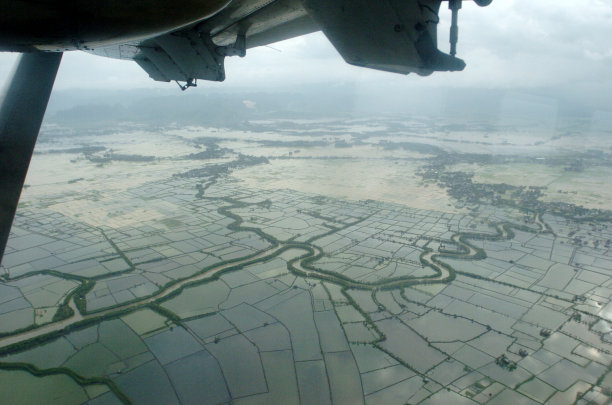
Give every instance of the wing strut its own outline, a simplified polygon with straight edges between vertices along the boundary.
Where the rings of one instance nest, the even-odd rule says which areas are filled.
[[[0,108],[0,262],[1,262],[31,158],[62,56],[62,53],[51,53],[35,52],[21,55],[3,96]]]

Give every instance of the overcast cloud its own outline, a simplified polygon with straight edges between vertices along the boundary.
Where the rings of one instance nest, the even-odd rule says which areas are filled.
[[[470,2],[465,2],[460,14],[460,40],[457,54],[468,62],[465,71],[460,73],[438,73],[428,77],[404,76],[353,67],[345,63],[322,34],[318,33],[251,50],[244,59],[230,57],[226,61],[227,80],[223,83],[201,83],[200,87],[278,88],[301,83],[354,83],[365,88],[375,86],[405,92],[416,87],[458,87],[500,89],[529,89],[552,88],[567,95],[604,102],[612,91],[612,2],[608,0],[494,0],[490,7],[481,8]],[[70,52],[64,56],[55,89],[82,88],[167,88],[175,84],[153,82],[134,62],[108,59],[79,52]],[[443,3],[439,31],[439,47],[448,51],[448,24],[450,13]],[[15,54],[0,54],[0,80],[5,81],[16,58]]]

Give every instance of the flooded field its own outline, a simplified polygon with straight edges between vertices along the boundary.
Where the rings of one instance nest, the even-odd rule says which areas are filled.
[[[437,186],[425,186],[416,174],[420,164],[413,161],[378,159],[337,159],[333,158],[321,160],[311,159],[272,160],[269,165],[253,168],[238,170],[233,175],[247,187],[269,189],[289,189],[322,194],[337,198],[356,200],[374,200],[398,203],[420,208],[451,212],[457,211],[445,191]]]
[[[133,129],[92,137],[66,132],[38,145],[0,273],[0,404],[117,404],[426,404],[587,403],[607,403],[612,382],[612,224],[607,216],[611,198],[605,156],[578,151],[577,164],[564,171],[568,162],[543,164],[540,155],[557,143],[571,149],[577,139],[552,139],[548,131],[531,155],[516,154],[534,144],[534,133],[509,127],[500,134],[490,134],[478,127],[449,131],[418,119],[334,120],[258,120],[237,129],[189,127],[153,130]],[[542,187],[541,195],[525,194],[529,186]],[[13,386],[31,386],[31,396]]]

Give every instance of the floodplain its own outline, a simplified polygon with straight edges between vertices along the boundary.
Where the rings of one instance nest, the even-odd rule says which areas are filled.
[[[580,139],[562,138],[562,159],[550,150],[560,142],[544,135],[532,151],[533,135],[517,130],[496,136],[476,125],[451,134],[424,120],[404,117],[364,120],[264,120],[250,122],[250,129],[175,127],[153,131],[129,126],[100,137],[57,128],[38,145],[2,266],[0,285],[0,403],[33,404],[51,398],[59,404],[174,404],[400,404],[609,403],[612,386],[612,213],[601,182],[581,182],[578,173],[609,172],[609,150],[602,155],[576,148],[574,156],[567,153]],[[514,173],[535,172],[526,183]],[[573,174],[556,177],[553,169]]]

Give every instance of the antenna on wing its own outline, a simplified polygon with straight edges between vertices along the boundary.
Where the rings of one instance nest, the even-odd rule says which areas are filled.
[[[449,0],[449,8],[452,13],[452,18],[450,30],[450,55],[455,57],[456,53],[456,49],[458,40],[458,13],[462,6],[462,0]]]
[[[450,31],[450,55],[454,57],[456,55],[456,51],[458,40],[458,13],[462,6],[462,0],[449,0],[449,8],[452,13],[452,17]],[[483,7],[488,6],[493,0],[473,0],[478,6]]]

